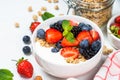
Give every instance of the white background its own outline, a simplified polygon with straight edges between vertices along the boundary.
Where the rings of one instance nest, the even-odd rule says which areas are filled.
[[[64,0],[59,0],[59,3],[48,3],[46,0],[0,0],[0,68],[5,68],[10,70],[14,75],[14,80],[34,80],[32,79],[37,75],[41,75],[43,78],[43,80],[64,80],[66,79],[62,79],[56,78],[47,74],[41,70],[40,66],[37,64],[33,56],[31,55],[27,56],[23,54],[22,49],[25,45],[22,40],[22,39],[24,35],[28,35],[31,36],[31,31],[30,33],[29,27],[31,23],[32,22],[33,22],[32,16],[35,15],[33,14],[37,15],[37,13],[41,8],[42,6],[46,6],[48,11],[49,12],[53,13],[56,17],[57,16],[60,14],[66,14],[67,12],[67,5],[62,1]],[[19,76],[16,69],[16,62],[10,60],[13,60],[11,59],[17,60],[22,57],[27,58],[33,65],[34,69],[34,73],[33,78],[30,79],[25,79]],[[113,7],[113,15],[117,13],[120,13],[120,1],[118,4],[116,1]],[[94,70],[86,75],[84,76],[87,76],[91,78],[96,72],[97,69],[98,71],[98,68],[95,68],[96,70]],[[54,10],[54,6],[57,4],[58,4],[60,9],[61,10]],[[32,6],[33,10],[33,12],[28,12],[28,7],[31,6]],[[15,27],[15,22],[18,22],[20,25],[20,27],[18,28]],[[107,40],[106,36],[105,35],[106,42],[105,40],[105,44],[110,46],[108,41]],[[42,22],[42,21],[41,17],[38,17],[40,22]],[[81,80],[83,80],[83,78],[78,78]],[[31,48],[31,45],[27,45],[30,46]],[[102,31],[105,32],[107,31]]]

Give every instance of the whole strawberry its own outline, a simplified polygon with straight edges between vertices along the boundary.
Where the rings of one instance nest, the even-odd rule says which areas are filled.
[[[23,77],[27,78],[31,78],[33,74],[33,67],[31,63],[26,59],[25,60],[22,56],[22,58],[18,60],[17,65],[17,72]]]

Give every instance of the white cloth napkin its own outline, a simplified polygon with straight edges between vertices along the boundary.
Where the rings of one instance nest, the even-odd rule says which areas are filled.
[[[118,50],[114,52],[108,56],[108,57],[100,69],[95,76],[93,80],[120,80],[120,50]]]

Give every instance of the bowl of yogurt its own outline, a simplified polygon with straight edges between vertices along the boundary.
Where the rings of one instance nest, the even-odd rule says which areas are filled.
[[[103,35],[101,29],[93,22],[85,18],[78,16],[70,15],[66,15],[64,16],[60,16],[51,18],[43,22],[37,27],[33,33],[32,38],[32,40],[33,54],[37,62],[44,71],[53,76],[63,78],[68,78],[82,75],[87,73],[93,69],[99,62],[101,59],[102,50],[103,46]]]

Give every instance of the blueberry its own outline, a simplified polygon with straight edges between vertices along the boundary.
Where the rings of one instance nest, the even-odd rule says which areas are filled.
[[[81,22],[81,24],[80,22],[78,26],[81,27],[85,25],[85,23]]]
[[[89,47],[89,42],[86,38],[85,40],[82,40],[79,45],[81,49],[82,48],[85,49]]]
[[[62,48],[61,41],[60,41],[56,43],[55,46],[60,49]]]
[[[101,41],[99,40],[95,41],[94,41],[91,46],[91,49],[97,52],[101,47]]]
[[[81,22],[78,26],[80,27],[82,31],[85,30],[87,30],[88,31],[92,29],[92,26],[88,24],[82,23]]]
[[[59,52],[60,49],[56,47],[53,47],[51,50],[51,52],[55,53]]]
[[[45,33],[44,29],[39,29],[37,32],[37,37],[43,39],[45,38]]]
[[[31,52],[31,48],[28,46],[24,46],[23,49],[24,54],[30,54]]]
[[[23,41],[26,45],[27,44],[31,43],[30,38],[28,35],[26,35],[23,37]]]

